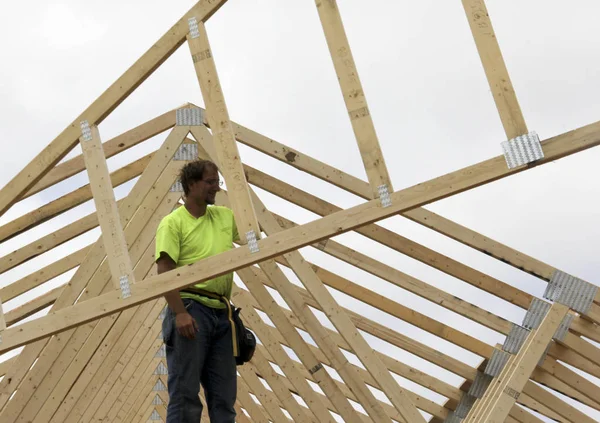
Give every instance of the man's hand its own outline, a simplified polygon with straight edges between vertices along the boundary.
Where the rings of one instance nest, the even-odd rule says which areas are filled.
[[[197,323],[193,317],[187,312],[177,313],[176,316],[176,328],[179,334],[189,339],[195,339],[195,333],[199,331]]]

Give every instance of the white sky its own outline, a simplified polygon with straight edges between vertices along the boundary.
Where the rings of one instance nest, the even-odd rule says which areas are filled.
[[[505,138],[460,1],[338,0],[351,46],[395,189],[400,189],[501,154],[500,144]],[[0,137],[5,147],[0,160],[0,185],[4,185],[99,95],[193,5],[193,1],[56,1],[34,1],[5,4],[0,34],[3,57],[0,67]],[[313,1],[231,0],[206,24],[230,114],[233,120],[365,180],[366,178]],[[594,149],[433,204],[431,209],[470,228],[590,282],[598,283],[600,238],[599,168],[600,149]],[[596,24],[600,6],[594,0],[579,0],[569,3],[553,0],[488,0],[488,9],[528,126],[544,139],[599,120],[600,112],[600,27]],[[185,44],[99,127],[104,140],[186,102],[203,104],[188,50]],[[523,313],[442,273],[356,236],[346,235],[339,240],[403,271],[520,324]],[[540,297],[545,283],[398,217],[382,225]],[[339,273],[493,345],[502,338],[376,279],[307,250],[305,255]],[[258,168],[345,208],[360,200],[243,147],[242,158]],[[0,246],[1,256],[94,210],[88,203]],[[86,182],[80,176],[18,204],[0,219],[1,225]],[[0,276],[0,287],[16,280],[60,256],[57,251]],[[363,307],[364,313],[435,347],[438,341],[398,321]],[[316,217],[261,192],[266,204],[300,223]],[[150,151],[148,146],[109,161],[112,170]],[[443,344],[444,351],[472,364],[479,362],[461,349]],[[59,254],[97,239],[96,231],[63,247]],[[391,346],[380,346],[388,353],[409,360]],[[358,307],[358,303],[338,296],[343,305]],[[130,185],[116,190],[118,196],[123,196]],[[419,362],[410,363],[425,370],[431,369]],[[164,136],[150,142],[155,149]]]

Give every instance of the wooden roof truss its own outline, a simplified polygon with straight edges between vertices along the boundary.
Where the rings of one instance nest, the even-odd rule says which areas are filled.
[[[541,422],[539,414],[560,422],[594,422],[578,408],[554,394],[558,393],[600,411],[600,389],[570,367],[600,378],[600,350],[584,338],[600,343],[600,297],[595,286],[423,208],[430,203],[593,147],[600,143],[600,122],[540,142],[543,157],[510,168],[502,155],[406,189],[394,192],[335,0],[315,1],[368,179],[364,181],[230,121],[204,24],[226,1],[201,0],[109,88],[0,191],[0,214],[20,201],[86,170],[90,182],[0,227],[0,241],[9,240],[93,198],[97,211],[0,258],[0,273],[10,271],[100,226],[102,237],[86,247],[56,257],[53,263],[0,289],[0,300],[20,303],[0,316],[0,354],[24,346],[18,355],[0,363],[0,420],[6,422],[135,422],[166,420],[166,365],[160,333],[164,293],[234,270],[246,287],[235,286],[233,300],[260,341],[255,358],[239,369],[238,420],[242,422],[333,422],[340,418],[348,422]],[[178,206],[182,194],[175,180],[182,164],[196,156],[217,161],[228,188],[217,200],[233,209],[242,238],[239,248],[167,274],[156,275],[152,242],[159,219]],[[207,110],[187,103],[103,143],[98,125],[182,44],[187,43]],[[351,230],[530,312],[520,326],[330,239]],[[375,224],[395,214],[405,217],[549,283],[548,299],[538,298]],[[507,337],[504,345],[493,346],[304,259],[298,249],[310,246]],[[483,0],[462,0],[508,141],[517,142],[529,133],[505,65]],[[243,163],[236,143],[240,142],[363,199],[362,204],[345,210]],[[477,369],[340,305],[327,286],[481,357]],[[464,379],[457,387],[372,348],[363,333],[372,335]],[[258,187],[322,217],[300,225],[267,209],[252,187]],[[158,150],[110,173],[105,160],[166,131],[168,135]],[[400,384],[394,374],[446,398],[439,404]],[[42,288],[53,278],[74,270],[69,282],[51,290]],[[116,201],[113,188],[138,178],[125,198]],[[313,310],[322,310],[336,329],[324,327]],[[60,161],[79,143],[84,153],[67,161]],[[36,288],[44,292],[29,302],[19,301]],[[294,284],[283,269],[291,269],[303,286]],[[287,308],[273,297],[273,289],[285,300]],[[47,308],[49,313],[31,320],[32,315]],[[301,333],[308,333],[315,343],[307,342]],[[352,354],[362,366],[348,360]]]

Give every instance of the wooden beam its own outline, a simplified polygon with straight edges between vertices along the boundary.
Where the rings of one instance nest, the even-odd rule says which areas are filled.
[[[249,413],[253,422],[262,423],[269,423],[269,420],[265,413],[252,398],[249,393],[249,388],[245,382],[238,377],[238,390],[237,395],[239,400],[243,406]]]
[[[248,231],[253,231],[256,239],[260,238],[260,229],[255,214],[241,160],[230,121],[226,104],[204,23],[198,18],[197,27],[197,34],[188,34],[188,44],[203,97],[206,105],[207,119],[210,123],[215,141],[215,148],[220,166],[220,170],[224,177],[228,188],[234,194],[231,200],[237,226],[242,241],[247,242],[246,238]],[[191,127],[196,130],[199,127]]]
[[[478,307],[451,296],[446,295],[439,290],[424,286],[418,290],[420,281],[415,279],[332,240],[312,246],[339,259],[410,291],[429,299],[442,306],[506,335],[510,332],[512,325],[491,313],[479,311]],[[491,347],[470,336],[440,323],[416,311],[385,298],[311,263],[306,263],[311,265],[323,281],[344,293],[384,311],[435,335],[439,336],[476,354],[486,357],[490,355]],[[579,357],[566,354],[554,344],[549,354],[593,375],[597,375],[597,367],[590,362]],[[594,346],[580,339],[576,340],[574,335],[569,334],[564,338],[570,348],[585,357],[589,357],[594,361],[598,360],[598,352]],[[589,390],[585,391],[585,379],[571,372],[558,362],[556,370],[565,376],[568,372],[570,385],[589,398]],[[277,221],[287,229],[297,225],[278,215]],[[581,401],[594,408],[594,403],[572,392],[570,396],[575,395]],[[555,381],[547,381],[552,388],[556,388]],[[289,266],[285,260],[278,258],[279,263]],[[577,342],[585,342],[582,347]]]
[[[336,0],[316,0],[316,5],[334,66],[349,116],[368,178],[373,198],[379,198],[379,187],[385,186],[389,192],[393,192],[392,184],[379,143],[363,89],[345,31]]]
[[[199,21],[196,35],[191,32],[187,39],[203,96],[207,105],[207,118],[211,125],[214,139],[215,160],[219,165],[228,186],[232,194],[230,198],[240,236],[243,242],[249,242],[245,237],[253,232],[255,240],[260,237],[260,230],[233,132],[209,43],[204,24]],[[382,408],[378,407],[374,396],[365,386],[353,380],[353,376],[345,371],[343,365],[337,367],[346,382],[353,384],[354,389],[362,393],[361,402],[373,418],[383,422],[390,421],[384,416]],[[275,278],[283,284],[291,284],[282,273],[277,273],[276,265],[272,262],[263,262],[260,266],[266,266],[267,272],[272,272],[269,276]],[[357,416],[347,402],[338,406],[343,416],[349,421],[357,421]],[[302,310],[305,317],[313,322],[312,328],[318,343],[324,341],[318,336],[319,324],[315,316],[307,310]],[[339,351],[332,350],[331,353],[338,355],[341,365],[346,361]],[[196,137],[196,133],[203,127],[191,127],[192,134]],[[332,391],[327,393],[333,398],[339,398],[338,392]],[[326,373],[323,369],[317,368],[318,373]],[[334,386],[329,382],[327,386]]]
[[[80,137],[80,141],[86,166],[100,227],[115,290],[120,290],[124,297],[129,295],[129,285],[135,284],[135,278],[132,264],[120,219],[113,188],[111,182],[107,164],[103,149],[99,131],[96,125],[89,126],[86,122],[84,134]],[[89,134],[85,133],[89,129]]]
[[[527,133],[527,127],[524,119],[497,40],[484,0],[462,0],[463,4],[481,61],[503,125],[508,138],[508,140]]]
[[[152,325],[157,321],[157,317],[164,305],[160,298],[131,310],[129,314],[123,313],[104,339],[103,343],[91,354],[87,353],[83,347],[78,356],[78,361],[82,361],[85,366],[80,369],[72,365],[62,376],[59,382],[52,390],[50,395],[41,408],[34,422],[48,422],[51,418],[56,421],[64,422],[64,414],[84,393],[96,392],[104,381],[107,375],[115,366],[119,358],[128,350],[134,349],[142,340],[147,330],[141,329]],[[149,270],[145,262],[141,269]],[[60,413],[56,413],[60,406]]]
[[[383,208],[374,200],[274,235],[259,241],[259,252],[253,253],[244,249],[235,249],[204,260],[200,263],[159,275],[133,287],[131,297],[119,301],[110,293],[87,301],[85,305],[75,305],[21,326],[19,332],[13,329],[6,329],[4,341],[0,347],[1,353],[109,314],[131,307],[162,295],[167,292],[251,265],[359,227],[426,204],[520,172],[532,167],[507,169],[504,158],[500,156],[403,190],[391,194],[392,206]],[[545,158],[535,163],[535,167],[600,144],[599,124],[594,124],[574,131],[554,137],[542,143]]]
[[[79,116],[0,191],[0,217],[53,167],[77,144],[80,133],[80,122],[86,120],[92,125],[98,125],[167,59],[185,41],[188,30],[188,18],[194,16],[201,21],[207,21],[227,0],[213,0],[198,2],[116,81],[95,101]]]

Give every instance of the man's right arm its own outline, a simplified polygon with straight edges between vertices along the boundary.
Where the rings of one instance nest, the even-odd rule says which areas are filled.
[[[191,339],[195,338],[195,333],[198,329],[196,321],[193,318],[188,312],[184,305],[178,290],[167,292],[164,296],[170,308],[176,316],[176,328],[181,335]],[[176,268],[176,265],[169,255],[162,253],[160,257],[157,261],[157,273],[159,274],[167,272]]]

